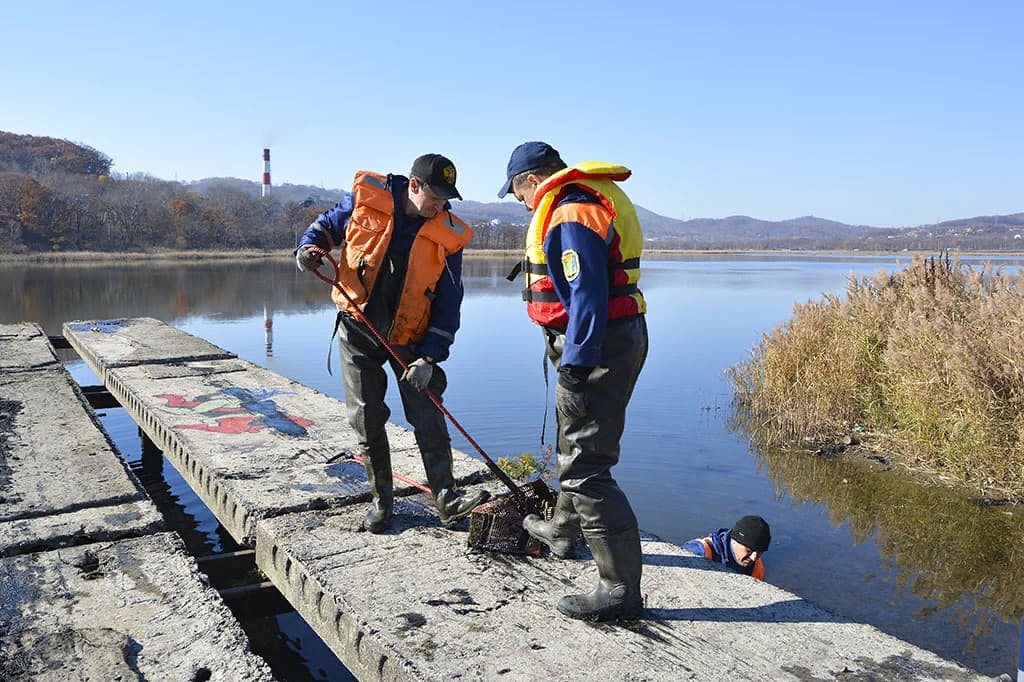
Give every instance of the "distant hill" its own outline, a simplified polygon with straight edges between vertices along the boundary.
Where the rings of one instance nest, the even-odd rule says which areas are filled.
[[[333,204],[338,202],[345,193],[343,189],[327,189],[315,186],[284,183],[279,185],[272,185],[271,190],[272,195],[282,201],[302,202],[310,198],[315,204],[328,203]],[[262,190],[261,184],[253,181],[229,177],[215,177],[182,183],[187,188],[195,191],[206,197],[214,188],[225,187],[243,192],[253,197],[260,197]]]
[[[1017,213],[1008,215],[981,216],[972,218],[943,221],[933,226],[934,230],[943,231],[988,230],[999,232],[1007,229],[1018,232],[1024,229],[1024,213]]]
[[[684,220],[662,216],[637,205],[637,212],[648,244],[653,247],[708,249],[712,248],[882,250],[1024,250],[1024,213],[967,218],[907,228],[852,225],[813,216],[804,216],[781,221],[768,221],[746,216]],[[455,212],[470,223],[523,226],[527,225],[530,217],[521,204],[507,201],[487,203],[464,201],[455,203]]]
[[[897,230],[887,230],[887,239],[930,241],[951,244],[958,248],[969,250],[983,249],[1007,245],[1014,250],[1024,250],[1024,212],[1006,215],[982,216],[945,221],[931,225],[925,225]]]
[[[528,225],[531,216],[522,203],[506,201],[502,202],[490,202],[486,203],[469,200],[452,202],[454,211],[460,218],[470,223],[497,221],[504,224],[517,225]]]
[[[270,197],[262,198],[259,182],[229,177],[214,177],[183,183],[157,179],[144,174],[111,177],[111,158],[87,145],[58,138],[23,135],[0,131],[0,247],[7,249],[64,250],[95,248],[102,249],[171,244],[180,248],[200,248],[209,243],[210,232],[228,230],[235,245],[257,248],[293,243],[296,233],[321,211],[339,201],[348,190],[286,183],[272,186]],[[669,249],[705,249],[903,250],[1024,251],[1024,214],[977,216],[912,227],[876,227],[846,224],[810,215],[772,222],[743,215],[685,220],[663,216],[637,205],[637,211],[649,247]],[[484,202],[453,201],[455,212],[476,228],[475,248],[520,248],[531,215],[516,201]]]
[[[787,240],[794,239],[853,239],[880,234],[880,228],[864,226],[853,226],[812,216],[801,217],[783,221],[769,221],[743,216],[733,216],[717,219],[704,218],[685,221],[660,215],[637,205],[637,214],[649,242],[667,239],[686,240],[703,245],[710,245],[723,241]],[[521,204],[506,201],[485,203],[470,201],[455,202],[455,212],[470,223],[496,221],[511,224],[528,224],[530,215]]]
[[[671,248],[858,248],[885,250],[904,248],[1005,248],[1009,245],[1024,250],[1024,239],[1016,236],[1024,233],[1024,213],[966,218],[907,228],[881,227],[847,224],[814,216],[805,216],[779,221],[769,221],[741,215],[684,220],[663,216],[637,205],[637,213],[649,244]],[[452,202],[457,215],[471,224],[525,228],[531,217],[520,202],[509,201],[484,202],[466,200]],[[272,194],[282,200],[300,202],[311,198],[315,204],[334,203],[340,200],[346,190],[303,185],[273,185]],[[261,191],[259,182],[227,177],[198,180],[185,185],[205,195],[217,187],[228,187],[258,197]]]
[[[0,131],[0,171],[19,173],[41,176],[56,173],[99,176],[109,174],[112,161],[108,156],[89,146],[58,138],[23,135]]]

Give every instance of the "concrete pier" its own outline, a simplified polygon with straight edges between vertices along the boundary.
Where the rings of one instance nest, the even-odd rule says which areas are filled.
[[[346,505],[370,499],[364,468],[348,455],[357,440],[346,419],[343,405],[338,400],[238,358],[204,341],[151,319],[65,324],[65,337],[102,379],[107,387],[189,483],[238,543],[252,547],[256,524],[260,519],[301,511]],[[422,464],[412,433],[390,424],[388,430],[394,472],[414,480],[424,480]],[[461,484],[485,480],[488,473],[484,463],[456,452],[454,474]],[[417,489],[396,479],[396,495],[407,495]],[[160,357],[154,339],[164,342],[164,357]]]
[[[163,532],[163,520],[104,433],[82,393],[58,361],[45,333],[36,324],[0,325],[0,679],[5,681],[150,679],[155,680],[273,680],[266,662],[249,652],[247,638],[216,592],[207,586],[176,535]]]
[[[176,534],[160,533],[138,538],[23,555],[0,560],[0,617],[0,680],[215,680],[232,681],[274,679],[265,661],[249,652],[247,638],[215,591],[204,584]]]
[[[584,548],[578,560],[529,559],[467,550],[465,535],[438,528],[422,501],[409,498],[397,502],[396,527],[384,536],[352,532],[362,514],[358,509],[288,515],[260,522],[256,546],[258,565],[360,680],[845,680],[973,680],[988,679],[865,625],[847,621],[776,587],[732,572],[649,536],[643,539],[646,619],[630,625],[590,624],[565,618],[553,609],[561,595],[591,590],[597,581],[596,568]]]
[[[35,325],[0,325],[0,355],[3,359],[0,371],[0,557],[94,541],[134,537],[163,529],[162,520],[100,428],[79,389],[55,357],[45,334]]]
[[[347,666],[362,680],[516,679],[709,680],[979,680],[987,678],[865,625],[849,622],[776,587],[732,573],[650,536],[643,539],[647,619],[628,626],[587,624],[562,617],[553,608],[561,595],[591,589],[598,578],[586,550],[580,560],[530,559],[470,551],[465,532],[441,528],[432,504],[420,494],[398,499],[392,530],[379,536],[358,531],[368,490],[362,469],[343,455],[356,441],[343,419],[343,405],[334,399],[234,357],[184,333],[148,319],[68,323],[64,334],[238,541],[255,548],[257,564]],[[397,473],[422,480],[422,467],[410,435],[394,428],[390,433]],[[501,492],[481,463],[461,453],[454,453],[458,478]],[[187,350],[204,348],[193,357]]]

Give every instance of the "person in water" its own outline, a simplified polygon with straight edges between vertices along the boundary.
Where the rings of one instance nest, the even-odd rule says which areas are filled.
[[[765,577],[765,569],[762,557],[769,547],[771,539],[769,524],[760,516],[748,515],[739,519],[731,529],[722,528],[704,537],[694,538],[683,545],[684,549],[698,555],[725,565],[737,572],[752,576],[763,581]]]

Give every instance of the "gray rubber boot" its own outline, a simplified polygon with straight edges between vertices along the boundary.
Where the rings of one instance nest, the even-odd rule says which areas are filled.
[[[473,509],[490,498],[490,493],[484,489],[470,496],[457,489],[452,472],[453,463],[450,449],[421,451],[429,487],[433,494],[441,523],[447,527],[470,515]]]
[[[564,493],[559,493],[554,511],[550,521],[544,521],[539,515],[531,514],[525,517],[522,524],[530,536],[548,546],[553,554],[560,558],[571,558],[575,556],[577,542],[580,536],[580,516],[575,511],[571,497]]]
[[[643,615],[643,599],[640,590],[640,581],[642,570],[642,555],[638,531],[634,529],[608,536],[586,533],[585,538],[598,567],[599,579],[597,587],[589,593],[563,597],[557,605],[558,611],[571,618],[590,621],[638,620]]]
[[[363,529],[372,533],[382,533],[388,529],[393,511],[393,478],[389,451],[385,450],[371,454],[369,450],[363,453],[364,465],[371,491],[372,499],[371,505],[363,521]]]

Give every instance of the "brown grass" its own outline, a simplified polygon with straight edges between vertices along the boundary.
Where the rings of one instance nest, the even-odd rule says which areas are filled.
[[[795,307],[792,319],[764,336],[748,361],[729,369],[738,403],[759,444],[776,445],[837,440],[855,429],[868,434],[867,441],[918,466],[943,473],[962,483],[1024,498],[1024,295],[1020,273],[1008,274],[987,265],[978,270],[954,260],[916,256],[905,270],[858,280],[851,277],[845,297],[830,296]]]
[[[155,262],[166,261],[233,260],[250,260],[256,258],[294,258],[288,250],[268,251],[249,249],[239,249],[227,251],[167,250],[158,250],[123,252],[90,252],[86,251],[64,252],[33,252],[0,254],[0,264],[38,263],[59,264],[82,264],[119,262],[124,263],[139,261]]]

